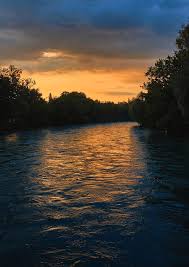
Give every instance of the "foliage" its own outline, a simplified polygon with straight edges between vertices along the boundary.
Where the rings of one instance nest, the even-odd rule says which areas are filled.
[[[177,131],[188,127],[189,123],[189,58],[189,25],[183,26],[176,41],[177,49],[173,54],[173,55],[157,61],[154,66],[149,68],[146,74],[148,80],[143,86],[143,92],[138,95],[138,97],[129,101],[129,108],[131,116],[143,126]]]
[[[86,96],[84,93],[74,92],[64,92],[58,97],[53,98],[50,93],[49,101],[45,101],[38,89],[35,89],[35,82],[30,79],[22,79],[22,71],[12,66],[8,68],[0,68],[0,130],[6,129],[36,127],[41,127],[51,125],[60,125],[82,123],[97,122],[120,121],[128,120],[128,103],[122,103],[117,104],[111,103],[102,103],[98,101],[94,101]]]
[[[44,118],[46,110],[46,104],[38,90],[39,89],[34,89],[35,82],[30,79],[22,79],[21,77],[22,71],[18,69],[13,66],[8,67],[10,68],[4,68],[0,69],[0,125],[1,129],[7,129],[16,127],[29,126],[33,127],[38,125],[45,121]]]
[[[53,98],[49,98],[50,118],[51,124],[61,125],[66,124],[84,123],[97,122],[104,122],[123,121],[128,120],[128,103],[123,103],[115,104],[110,102],[102,103],[98,101],[95,101],[87,97],[84,93],[76,92],[63,92],[60,97]]]

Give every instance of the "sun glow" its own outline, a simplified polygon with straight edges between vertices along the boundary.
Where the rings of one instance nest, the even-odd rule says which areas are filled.
[[[42,57],[47,58],[57,58],[62,56],[62,53],[58,51],[45,51],[42,53]]]
[[[80,71],[62,72],[32,73],[34,74],[27,73],[26,76],[30,75],[36,81],[38,86],[45,97],[48,97],[49,93],[52,93],[53,96],[58,96],[64,91],[80,91],[85,93],[89,97],[103,101],[115,101],[113,102],[125,101],[137,95],[140,89],[140,86],[144,80],[144,74],[140,72],[132,70],[126,70],[128,71],[102,72]]]

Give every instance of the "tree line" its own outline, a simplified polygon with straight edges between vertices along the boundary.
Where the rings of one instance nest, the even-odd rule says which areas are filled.
[[[78,92],[64,92],[58,97],[54,97],[50,94],[49,99],[45,100],[39,90],[35,88],[35,82],[31,79],[22,79],[22,71],[13,66],[6,68],[0,68],[0,130],[34,127],[55,126],[60,126],[68,124],[74,124],[100,122],[107,122],[126,121],[131,119],[138,122],[141,126],[172,131],[184,131],[189,129],[189,24],[182,27],[176,40],[176,50],[170,55],[165,58],[157,60],[154,66],[150,67],[146,73],[147,81],[143,86],[142,90],[138,96],[126,102],[116,104],[112,102],[101,102],[87,97],[84,93]]]
[[[84,93],[78,92],[64,92],[58,97],[52,97],[51,93],[48,100],[44,99],[38,89],[35,88],[35,82],[31,79],[22,79],[22,71],[13,66],[9,67],[0,69],[0,130],[18,129],[39,127],[52,126],[62,126],[68,124],[94,123],[99,122],[113,122],[129,120],[128,109],[128,103],[125,102],[116,104],[112,102],[101,102],[87,97]]]
[[[188,130],[189,126],[189,24],[182,27],[176,40],[176,49],[173,54],[157,61],[154,66],[150,67],[146,73],[147,81],[143,86],[142,92],[135,98],[129,101],[129,107],[130,113],[135,121],[139,122],[143,126],[153,128],[164,129],[168,131],[183,131]]]

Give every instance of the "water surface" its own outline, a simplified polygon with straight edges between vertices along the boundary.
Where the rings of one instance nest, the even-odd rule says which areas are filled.
[[[114,123],[84,126],[69,127],[64,129],[56,128],[22,132],[0,136],[0,262],[0,267],[61,266],[91,266],[176,267],[189,267],[189,162],[188,158],[189,150],[189,142],[181,138],[169,137],[164,134],[138,128],[134,123]]]

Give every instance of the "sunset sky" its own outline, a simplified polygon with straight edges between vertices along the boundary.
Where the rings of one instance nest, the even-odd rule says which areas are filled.
[[[165,56],[174,49],[174,41],[177,33],[182,24],[188,22],[189,14],[189,0],[31,0],[0,0],[0,58],[2,66],[13,64],[25,70],[25,75],[30,76],[36,80],[38,86],[46,98],[50,92],[55,96],[64,91],[81,91],[95,99],[116,101],[123,101],[136,95],[140,90],[140,86],[144,80],[144,72],[157,58]]]

